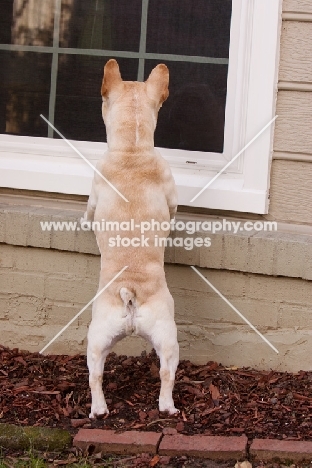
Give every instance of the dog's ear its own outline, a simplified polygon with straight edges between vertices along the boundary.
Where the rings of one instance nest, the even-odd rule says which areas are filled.
[[[122,80],[118,64],[116,60],[112,59],[111,59],[105,64],[104,69],[104,74],[101,89],[101,94],[103,97],[107,97],[107,96],[111,90],[117,86],[122,82]]]
[[[169,70],[165,64],[158,64],[152,71],[146,81],[147,93],[151,98],[157,101],[160,105],[168,98],[169,94],[169,88],[168,90],[169,82]]]

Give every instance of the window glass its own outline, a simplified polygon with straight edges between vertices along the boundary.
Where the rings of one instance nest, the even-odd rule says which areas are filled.
[[[222,152],[224,139],[224,121],[228,65],[221,65],[185,62],[165,62],[170,71],[170,86],[169,98],[160,110],[155,136],[155,146],[196,151]],[[145,69],[146,77],[152,69],[158,62],[154,60],[147,60]]]
[[[51,55],[42,53],[6,51],[0,50],[0,80],[1,84],[0,89],[0,133],[5,133],[17,135],[34,136],[38,136],[47,137],[47,132],[46,125],[40,117],[41,113],[47,116],[49,105],[50,79],[51,71]]]
[[[100,91],[103,75],[103,66],[109,58],[93,56],[60,54],[59,57],[57,87],[55,114],[55,126],[68,138],[76,140],[106,141],[106,133],[101,111],[102,100]],[[118,61],[122,75],[125,80],[136,80],[138,68],[138,60],[132,59],[119,59]],[[55,132],[54,137],[59,138]]]
[[[200,56],[225,58],[229,56],[229,40],[231,13],[231,0],[149,0],[147,30],[146,52],[157,53]]]
[[[106,141],[105,128],[102,121],[100,89],[104,64],[112,55],[117,59],[124,80],[145,80],[153,67],[159,63],[166,63],[170,73],[170,96],[160,112],[155,138],[156,146],[193,151],[222,153],[224,144],[224,126],[227,83],[231,12],[232,0],[32,0],[0,0],[1,15],[0,22],[0,66],[3,77],[0,83],[0,119],[2,132],[24,135],[59,137],[44,122],[40,123],[40,112],[68,138],[81,140]]]
[[[54,12],[55,0],[0,0],[0,42],[4,44],[29,45],[34,46],[52,46],[53,42],[54,16]]]
[[[4,0],[0,0],[0,9],[1,13],[0,18],[0,43],[5,44],[11,44],[11,30],[13,18],[13,10],[12,6],[13,0],[11,1]]]
[[[127,51],[138,51],[140,40],[141,12],[142,8],[140,0],[92,0],[84,1],[62,0],[62,9],[60,31],[60,47],[114,50]]]

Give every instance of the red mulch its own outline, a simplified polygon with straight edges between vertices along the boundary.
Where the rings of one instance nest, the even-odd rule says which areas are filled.
[[[0,346],[0,421],[23,425],[62,427],[76,433],[78,427],[97,427],[118,430],[148,430],[160,431],[165,427],[172,427],[185,434],[238,435],[245,433],[248,437],[273,438],[289,440],[312,440],[312,372],[301,371],[295,374],[284,372],[260,371],[249,368],[228,368],[211,361],[201,367],[188,361],[181,361],[177,373],[173,400],[182,413],[172,417],[157,411],[157,401],[160,385],[158,368],[159,362],[154,352],[148,355],[144,353],[139,357],[118,356],[113,353],[109,355],[105,367],[103,384],[110,413],[105,419],[94,421],[87,420],[91,400],[88,383],[88,372],[85,355],[70,356],[58,355],[43,356],[37,353],[30,353]]]

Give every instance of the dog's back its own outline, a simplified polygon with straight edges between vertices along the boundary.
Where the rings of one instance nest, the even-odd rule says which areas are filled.
[[[171,172],[168,164],[154,147],[153,137],[157,119],[157,115],[161,100],[167,97],[168,93],[165,86],[158,85],[158,100],[155,101],[155,83],[124,82],[117,78],[112,79],[104,77],[102,88],[103,100],[102,114],[106,124],[109,149],[98,165],[98,170],[128,199],[127,203],[99,177],[95,175],[98,199],[93,219],[100,225],[102,220],[111,221],[112,228],[107,231],[97,230],[96,235],[102,258],[102,282],[126,265],[129,267],[114,285],[115,294],[119,294],[118,286],[123,286],[136,291],[138,302],[142,303],[161,283],[165,284],[163,266],[165,240],[170,232],[169,223],[175,212],[177,198]],[[126,223],[133,219],[132,228],[120,230],[121,223]],[[160,68],[161,72],[167,74],[166,68]],[[151,230],[146,226],[151,223]]]

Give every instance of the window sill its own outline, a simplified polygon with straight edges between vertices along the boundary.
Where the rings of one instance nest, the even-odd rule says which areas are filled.
[[[90,195],[94,171],[76,153],[61,140],[52,140],[42,138],[20,137],[12,138],[6,135],[1,135],[0,166],[0,186],[8,188],[80,195]],[[219,169],[211,170],[189,167],[182,168],[177,165],[171,165],[172,172],[178,189],[179,204],[194,207],[255,213],[267,213],[268,209],[267,189],[255,188],[251,185],[246,184],[242,173],[224,173],[193,202],[189,201],[218,173]],[[106,144],[102,143],[74,142],[78,150],[95,166],[98,160],[106,149]]]

